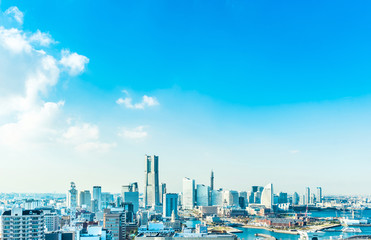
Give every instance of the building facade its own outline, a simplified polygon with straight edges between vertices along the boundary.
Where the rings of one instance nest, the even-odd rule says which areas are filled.
[[[158,156],[155,155],[151,156],[146,155],[145,158],[145,162],[146,166],[145,171],[145,186],[144,199],[145,207],[150,207],[159,205],[160,201],[159,178],[159,167]]]

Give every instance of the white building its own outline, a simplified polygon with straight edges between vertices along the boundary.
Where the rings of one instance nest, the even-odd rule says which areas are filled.
[[[195,180],[186,177],[184,178],[183,179],[183,202],[182,200],[183,205],[183,209],[193,209],[195,204]]]
[[[71,209],[75,209],[77,206],[78,192],[76,188],[76,186],[74,182],[71,182],[71,186],[67,193],[67,207]]]
[[[25,239],[40,240],[44,240],[45,236],[45,231],[44,215],[42,211],[38,210],[24,210],[21,208],[13,208],[12,210],[8,210],[3,213],[1,217],[1,221],[2,223],[1,228],[1,232],[2,240],[14,240]]]
[[[271,210],[273,203],[273,184],[269,183],[271,184],[266,185],[263,190],[261,197],[261,204],[265,206],[266,208],[270,208]]]

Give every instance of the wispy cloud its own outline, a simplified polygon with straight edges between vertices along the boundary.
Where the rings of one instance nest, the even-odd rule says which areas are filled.
[[[148,133],[143,129],[146,127],[142,126],[139,126],[132,129],[130,129],[124,128],[119,131],[118,135],[124,138],[131,139],[143,139],[147,137],[148,135]]]
[[[5,15],[7,15],[15,19],[19,24],[23,24],[23,20],[24,16],[23,12],[22,12],[17,8],[19,7],[13,6],[9,8],[5,11]]]
[[[297,154],[301,151],[297,150],[290,150],[289,153],[293,154]]]
[[[159,105],[159,104],[158,100],[154,97],[152,97],[145,95],[142,97],[142,101],[137,103],[133,103],[133,99],[129,96],[128,91],[125,90],[121,91],[127,95],[127,97],[117,99],[116,102],[117,104],[125,106],[126,108],[133,109],[143,109],[147,107],[151,107],[154,106]]]

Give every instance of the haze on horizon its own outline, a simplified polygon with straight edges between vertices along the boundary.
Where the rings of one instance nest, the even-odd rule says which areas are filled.
[[[65,192],[73,180],[79,190],[91,189],[93,185],[101,185],[103,191],[119,192],[121,185],[137,181],[142,190],[144,179],[144,154],[158,154],[160,161],[160,181],[166,183],[170,192],[180,192],[183,177],[195,178],[196,183],[209,184],[210,170],[214,170],[216,188],[239,190],[249,190],[252,185],[264,186],[271,181],[276,192],[282,191],[303,193],[305,188],[321,186],[325,194],[369,194],[371,159],[371,69],[371,29],[370,2],[329,1],[296,2],[219,0],[193,1],[46,1],[2,0],[0,7],[0,192]]]

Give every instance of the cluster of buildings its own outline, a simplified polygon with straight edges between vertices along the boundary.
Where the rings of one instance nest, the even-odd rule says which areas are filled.
[[[213,170],[210,175],[210,185],[196,184],[196,180],[185,177],[182,182],[182,193],[167,192],[166,183],[159,183],[159,156],[145,155],[145,185],[141,194],[137,182],[130,183],[121,187],[121,192],[117,194],[102,191],[102,186],[93,186],[91,190],[87,189],[78,190],[76,183],[71,182],[65,198],[63,196],[40,199],[27,198],[22,200],[19,199],[0,203],[1,223],[1,240],[41,239],[54,240],[118,240],[131,239],[136,236],[139,240],[155,238],[159,240],[164,237],[168,240],[177,239],[200,239],[217,238],[221,240],[232,240],[236,238],[233,234],[209,232],[206,224],[210,222],[220,222],[220,217],[229,217],[253,215],[266,215],[273,212],[287,210],[290,206],[301,205],[315,205],[323,202],[322,188],[318,187],[316,193],[311,193],[310,188],[306,188],[305,193],[301,196],[297,193],[290,195],[282,192],[275,194],[271,183],[264,186],[252,186],[250,191],[240,191],[221,189],[215,189]],[[302,224],[301,220],[293,221],[288,221],[271,218],[265,218],[266,224]],[[196,224],[188,224],[195,219]]]

